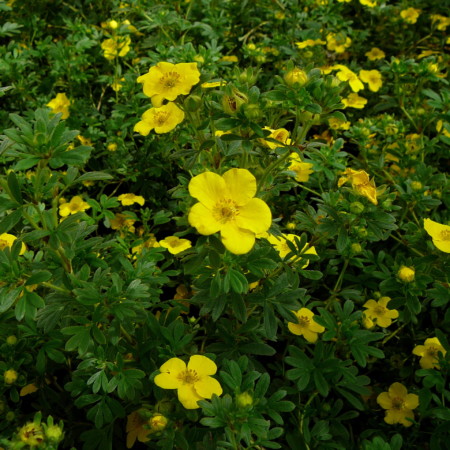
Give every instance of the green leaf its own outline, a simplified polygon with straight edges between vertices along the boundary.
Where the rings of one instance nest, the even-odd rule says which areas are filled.
[[[8,310],[13,304],[22,290],[22,287],[11,289],[9,292],[7,287],[6,287],[0,290],[0,313],[2,313]]]
[[[271,356],[275,354],[276,352],[274,348],[266,344],[262,343],[249,343],[247,344],[243,344],[239,346],[239,350],[241,353],[248,354]]]
[[[83,174],[74,181],[74,183],[79,183],[85,181],[95,181],[112,179],[114,177],[113,176],[107,173],[98,171],[94,171]]]
[[[0,223],[0,234],[6,233],[14,227],[20,220],[22,216],[22,210],[23,209],[19,208],[6,216]]]
[[[12,170],[8,175],[7,183],[11,194],[11,199],[14,200],[20,205],[23,203],[23,200],[21,192],[19,183],[15,174]]]
[[[41,283],[47,281],[52,278],[52,274],[48,271],[41,271],[33,274],[28,278],[25,284],[27,286]]]

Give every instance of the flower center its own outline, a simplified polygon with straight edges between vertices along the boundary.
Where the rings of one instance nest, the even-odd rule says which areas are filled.
[[[450,241],[450,231],[448,230],[444,230],[440,232],[440,239],[446,241]]]
[[[166,89],[170,89],[174,87],[178,82],[181,76],[179,73],[175,72],[169,72],[162,77],[161,77],[160,81]]]
[[[200,378],[195,370],[189,369],[185,371],[180,373],[177,378],[184,384],[190,384],[192,385],[200,380]]]
[[[233,220],[234,220],[235,216],[239,215],[239,210],[237,206],[233,200],[229,199],[223,199],[216,204],[213,211],[213,215],[216,220],[221,223],[224,224]]]
[[[302,316],[298,317],[298,325],[303,328],[308,328],[310,323],[310,319],[306,316]]]
[[[437,359],[438,355],[438,351],[439,351],[436,347],[430,346],[432,347],[428,347],[426,351],[427,355],[427,356],[432,357]]]
[[[396,397],[392,399],[392,409],[400,410],[403,409],[404,405],[404,402],[402,398]]]
[[[163,111],[159,111],[158,113],[157,111],[154,117],[155,121],[156,122],[158,126],[162,126],[167,121],[169,114],[168,112]]]
[[[0,240],[0,250],[2,250],[9,246],[9,245],[8,241],[1,239]]]
[[[374,308],[374,313],[378,316],[383,316],[386,312],[386,308],[380,305],[379,305]]]

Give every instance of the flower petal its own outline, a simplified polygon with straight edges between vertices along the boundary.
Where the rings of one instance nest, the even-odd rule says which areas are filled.
[[[408,394],[406,397],[404,406],[406,407],[404,408],[411,410],[417,408],[419,405],[419,399],[418,395],[414,394]]]
[[[395,382],[390,386],[388,391],[391,398],[397,397],[403,399],[405,398],[407,394],[407,390],[405,386],[401,383]]]
[[[195,355],[191,356],[187,366],[189,370],[193,370],[197,372],[197,374],[201,377],[210,375],[214,375],[217,371],[217,366],[214,361],[207,357],[202,355]]]
[[[422,356],[426,353],[425,352],[426,349],[424,345],[419,345],[415,347],[412,352],[413,354],[418,356]]]
[[[203,397],[211,400],[212,395],[215,394],[219,396],[221,395],[223,391],[221,385],[216,379],[209,376],[205,376],[207,377],[202,377],[199,381],[195,383],[194,387],[197,393]]]
[[[381,407],[385,409],[389,409],[392,408],[392,400],[388,392],[383,392],[379,394],[377,398],[377,402]]]
[[[189,192],[191,196],[195,198],[207,208],[212,209],[219,200],[224,198],[226,191],[226,187],[225,180],[219,175],[215,173],[207,171],[200,174],[192,178],[189,183]]]
[[[318,338],[318,334],[310,329],[309,327],[308,329],[304,329],[303,335],[306,340],[310,343],[314,343],[316,342]]]
[[[223,176],[227,189],[233,201],[240,206],[244,205],[252,199],[256,193],[257,186],[256,185],[256,180],[249,170],[234,168],[224,173]]]
[[[303,327],[298,324],[292,323],[293,322],[288,322],[288,327],[289,331],[294,334],[299,336],[303,335],[304,327]]]
[[[221,232],[221,236],[222,242],[227,249],[232,253],[237,254],[244,254],[249,252],[252,248],[255,242],[255,233],[238,227],[235,223],[229,222],[222,226]]]
[[[218,231],[222,228],[222,224],[216,221],[210,210],[201,203],[196,203],[191,209],[188,216],[188,220],[190,225],[196,228],[199,233],[205,235],[210,235]]]
[[[178,399],[186,409],[195,409],[199,408],[197,401],[205,399],[198,395],[194,388],[194,384],[186,384],[178,388]]]
[[[178,358],[172,358],[169,360],[160,367],[160,373],[155,377],[154,381],[156,385],[164,389],[177,389],[183,383],[178,379],[178,375],[186,370],[186,365],[184,361]]]
[[[272,215],[270,209],[264,201],[258,198],[253,198],[247,203],[239,208],[239,214],[236,218],[236,224],[240,227],[251,231],[257,234],[268,230],[272,222]]]

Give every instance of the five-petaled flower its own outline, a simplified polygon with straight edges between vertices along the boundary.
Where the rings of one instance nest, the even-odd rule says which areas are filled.
[[[424,369],[430,369],[434,368],[439,369],[440,367],[438,363],[439,359],[438,353],[441,352],[444,357],[446,353],[446,351],[436,336],[433,338],[429,338],[425,340],[424,345],[419,345],[414,348],[412,354],[416,355],[421,357],[419,361],[420,366]]]
[[[83,212],[92,207],[88,203],[83,201],[83,199],[79,196],[75,196],[68,202],[62,203],[59,207],[59,214],[63,217],[78,213],[79,212]]]
[[[254,197],[256,193],[256,179],[248,170],[234,168],[226,172],[221,176],[215,173],[207,171],[192,178],[189,184],[189,194],[200,201],[192,206],[188,218],[190,225],[196,228],[200,234],[209,235],[220,232],[222,242],[229,251],[235,254],[245,254],[251,250],[255,242],[255,235],[263,233],[269,229],[272,219],[271,211],[264,201]]]
[[[144,94],[150,97],[154,106],[161,106],[163,99],[174,101],[178,95],[186,95],[190,93],[192,87],[200,81],[200,73],[197,67],[197,63],[184,63],[174,64],[166,62],[158,62],[155,66],[151,67],[148,73],[138,77],[137,81],[143,84],[143,90]]]
[[[356,93],[350,93],[348,97],[342,99],[342,103],[343,103],[345,108],[351,107],[353,108],[362,109],[366,105],[367,101],[365,98],[360,96]]]
[[[214,394],[220,396],[223,392],[220,384],[216,379],[212,377],[217,371],[217,367],[214,361],[202,355],[192,355],[187,365],[184,361],[178,358],[172,358],[165,363],[160,368],[160,373],[155,377],[154,381],[156,385],[164,389],[177,389],[178,399],[186,409],[195,409],[199,408],[198,401],[206,399],[211,399]]]
[[[142,116],[142,120],[134,126],[134,130],[143,136],[147,136],[153,128],[157,134],[163,134],[171,131],[184,120],[185,114],[175,103],[170,102],[165,105],[148,109]]]
[[[135,203],[137,203],[142,206],[144,205],[145,201],[144,197],[135,195],[136,194],[130,193],[125,193],[127,194],[123,194],[119,195],[118,199],[122,204],[123,206],[127,206],[132,205]]]
[[[348,167],[343,173],[341,178],[338,181],[338,188],[348,181],[350,181],[354,190],[360,195],[364,196],[375,205],[378,205],[376,187],[374,181],[369,179],[369,175],[363,170],[355,170]]]
[[[187,249],[192,247],[191,241],[187,239],[181,239],[175,236],[169,236],[159,242],[159,245],[164,248],[168,249],[170,253],[175,255],[182,252]]]
[[[116,57],[124,57],[130,50],[131,40],[129,36],[124,36],[126,37],[114,38],[115,39],[110,38],[105,40],[101,43],[101,47],[104,53],[104,57],[109,60],[113,60]]]
[[[377,396],[377,402],[382,408],[387,410],[384,419],[386,423],[391,424],[399,423],[406,427],[410,427],[413,423],[412,420],[414,420],[414,414],[412,410],[418,407],[419,403],[419,397],[415,394],[408,394],[406,387],[402,384],[397,382],[390,386],[387,392],[383,392]]]
[[[58,114],[56,113],[60,113],[62,114],[61,118],[66,119],[70,116],[69,107],[71,103],[69,99],[67,97],[65,93],[58,93],[55,98],[50,101],[46,106],[50,107],[53,113]]]
[[[428,219],[424,219],[424,227],[426,232],[432,237],[433,243],[438,249],[446,253],[450,253],[450,226],[439,223],[427,218]]]
[[[382,84],[382,77],[381,73],[377,70],[361,70],[359,73],[359,77],[363,82],[368,84],[370,90],[374,92],[376,92],[381,88]]]
[[[0,234],[0,251],[6,248],[7,247],[11,248],[14,242],[17,238],[15,236],[8,233],[4,233]],[[24,243],[21,244],[21,249],[19,254],[22,255],[26,252],[26,247]]]
[[[313,320],[314,314],[312,311],[307,308],[302,308],[296,312],[292,311],[297,317],[297,323],[288,322],[288,328],[292,333],[296,335],[303,336],[308,342],[313,343],[317,342],[318,337],[318,333],[321,333],[325,331],[325,328],[317,323]]]
[[[386,55],[385,56],[385,52],[380,49],[376,47],[373,47],[370,51],[366,52],[365,55],[370,61],[374,61],[380,59],[384,59]]]
[[[387,306],[391,298],[384,296],[379,299],[378,302],[372,299],[368,300],[363,306],[366,310],[363,314],[363,323],[366,328],[372,328],[375,324],[384,328],[389,327],[392,323],[392,319],[398,318],[399,314],[397,310],[393,309],[388,309]]]
[[[410,7],[400,12],[400,15],[403,20],[409,24],[414,24],[416,23],[421,11],[422,10]]]

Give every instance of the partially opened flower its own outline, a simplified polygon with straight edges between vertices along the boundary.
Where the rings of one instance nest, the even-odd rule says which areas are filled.
[[[146,137],[153,128],[157,134],[163,134],[171,131],[184,120],[185,114],[174,102],[170,102],[165,105],[158,107],[151,108],[144,112],[141,121],[134,126],[134,131]]]
[[[219,382],[211,376],[217,372],[217,366],[212,360],[202,355],[192,355],[187,365],[184,361],[178,358],[172,358],[165,363],[160,368],[160,373],[155,377],[154,381],[156,385],[164,389],[177,389],[178,399],[186,409],[195,409],[199,408],[198,401],[206,399],[211,399],[214,394],[220,396],[223,392]]]
[[[167,248],[171,254],[177,254],[182,252],[187,249],[192,247],[191,241],[187,239],[181,239],[175,236],[169,236],[159,242],[159,245],[164,248]]]
[[[200,73],[197,67],[197,63],[184,63],[174,64],[166,62],[158,62],[155,66],[151,67],[148,73],[138,77],[137,81],[143,84],[143,90],[145,95],[152,98],[152,101],[155,106],[161,105],[163,99],[174,101],[178,95],[185,95],[189,94],[193,86],[199,82],[200,78]]]
[[[415,394],[408,394],[406,387],[402,384],[397,382],[390,385],[388,392],[384,392],[378,395],[377,402],[382,408],[387,410],[384,419],[387,424],[394,424],[399,423],[406,427],[410,427],[413,423],[410,419],[414,420],[414,414],[412,410],[419,406],[419,397]]]
[[[420,345],[416,346],[413,350],[413,354],[421,357],[419,362],[421,367],[424,369],[430,369],[434,368],[438,369],[440,368],[438,363],[439,359],[438,355],[440,351],[445,357],[446,351],[436,336],[433,338],[429,338],[425,340],[424,345]]]
[[[446,253],[450,253],[450,226],[439,223],[427,218],[428,219],[424,219],[424,227],[426,232],[432,237],[433,243],[438,249]]]
[[[392,323],[392,319],[398,318],[399,314],[397,310],[393,309],[388,309],[387,306],[391,298],[385,296],[376,301],[372,299],[368,300],[363,306],[366,310],[363,314],[363,323],[366,328],[372,328],[375,324],[384,328],[389,327]]]
[[[212,172],[205,172],[192,178],[189,184],[189,192],[191,196],[199,200],[190,210],[188,218],[190,225],[196,228],[200,234],[209,235],[220,232],[222,242],[229,251],[236,254],[248,253],[252,248],[255,242],[255,235],[266,232],[271,225],[272,217],[269,207],[263,200],[253,197],[256,193],[256,179],[248,170],[235,168],[228,171],[221,176]]]
[[[365,88],[364,87],[364,86],[360,79],[358,78],[357,74],[352,71],[344,66],[343,65],[343,69],[342,69],[336,73],[337,78],[342,81],[348,81],[351,88],[353,92],[357,92]]]
[[[325,331],[325,328],[317,323],[313,320],[314,314],[312,311],[307,308],[302,308],[296,312],[294,310],[293,312],[297,317],[297,323],[288,322],[288,328],[292,333],[296,335],[303,336],[308,342],[313,343],[317,342],[318,337],[318,333],[321,333]]]
[[[288,168],[289,171],[295,172],[296,176],[295,177],[296,181],[301,182],[306,182],[309,180],[309,176],[313,173],[313,168],[312,170],[313,164],[311,163],[303,162],[300,156],[296,153],[291,153],[289,156],[290,164]]]
[[[69,107],[71,103],[69,99],[67,97],[65,93],[58,93],[55,98],[50,101],[46,106],[50,107],[53,113],[58,114],[56,113],[60,113],[62,114],[61,118],[66,119],[70,116]]]
[[[363,170],[355,170],[348,167],[343,173],[343,175],[338,181],[338,187],[342,186],[342,185],[348,181],[350,181],[354,190],[359,194],[366,197],[371,202],[376,205],[378,204],[376,187],[374,181],[369,179],[369,175]]]

